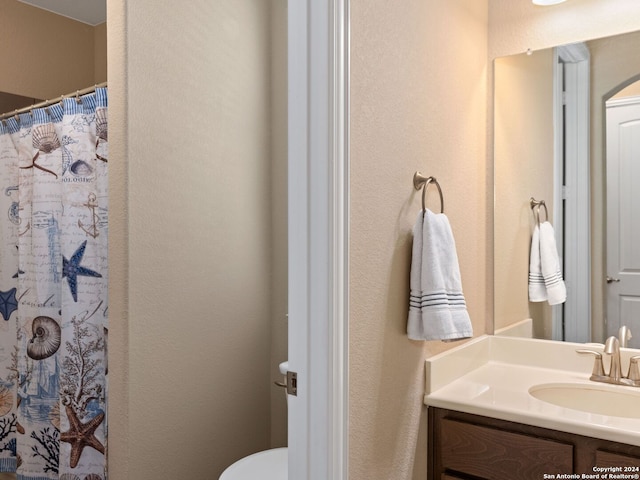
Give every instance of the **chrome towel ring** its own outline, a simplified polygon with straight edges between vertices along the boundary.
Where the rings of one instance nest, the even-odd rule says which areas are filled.
[[[540,225],[540,206],[544,207],[545,215],[545,221],[549,220],[548,210],[546,204],[544,200],[537,200],[536,201],[534,197],[530,197],[530,204],[532,210],[533,210],[536,217],[537,224]]]
[[[429,184],[434,183],[438,190],[440,200],[441,208],[441,212],[439,213],[444,213],[444,206],[443,195],[442,190],[438,182],[435,177],[431,176],[427,177],[423,176],[418,170],[414,175],[413,180],[414,189],[419,190],[422,188],[422,210],[426,212],[425,196],[427,188]]]

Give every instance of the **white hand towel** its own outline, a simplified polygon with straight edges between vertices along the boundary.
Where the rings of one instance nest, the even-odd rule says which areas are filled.
[[[427,209],[423,216],[421,212],[414,228],[414,256],[412,260],[410,309],[407,330],[409,338],[415,340],[442,340],[447,341],[472,337],[473,331],[462,289],[460,272],[453,234],[447,217],[443,214],[435,214]],[[422,228],[422,239],[418,234],[416,243],[416,234]],[[416,311],[419,298],[420,314]],[[420,254],[416,251],[422,242]]]
[[[541,302],[547,300],[547,293],[542,272],[540,249],[540,229],[536,223],[532,236],[530,254],[529,277],[529,285],[528,283],[529,299],[530,302]]]
[[[424,336],[422,326],[422,310],[421,306],[422,296],[421,280],[422,266],[423,232],[423,224],[424,212],[421,210],[418,216],[413,229],[413,238],[412,255],[410,279],[410,291],[409,310],[408,325],[407,329],[409,338],[420,339]]]
[[[566,301],[566,287],[562,276],[553,227],[547,220],[540,225],[540,247],[541,269],[544,280],[549,305],[554,305],[562,303]]]

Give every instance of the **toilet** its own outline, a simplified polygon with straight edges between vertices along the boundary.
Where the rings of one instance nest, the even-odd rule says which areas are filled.
[[[228,467],[219,478],[219,480],[288,480],[288,447],[275,448],[255,453],[239,460]],[[279,365],[280,372],[285,376],[288,370],[288,362],[284,362]]]
[[[288,480],[288,447],[283,447],[263,451],[250,455],[241,459],[230,466],[220,476],[219,480]]]

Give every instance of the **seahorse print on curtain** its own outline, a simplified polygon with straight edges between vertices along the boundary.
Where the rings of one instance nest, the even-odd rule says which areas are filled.
[[[106,130],[107,90],[99,87],[94,93],[77,98],[65,98],[62,102],[7,121],[0,128],[0,187],[5,195],[0,199],[0,227],[0,316],[6,316],[0,325],[0,471],[16,471],[19,480],[44,480],[63,479],[94,480],[106,479],[107,397],[106,341],[108,328],[107,317],[107,252],[108,200],[107,182],[108,148]]]

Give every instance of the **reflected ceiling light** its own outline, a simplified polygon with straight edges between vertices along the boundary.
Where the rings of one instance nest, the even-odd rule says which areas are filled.
[[[558,4],[563,2],[566,0],[532,0],[533,4],[538,5],[544,5],[542,6],[553,5]]]

